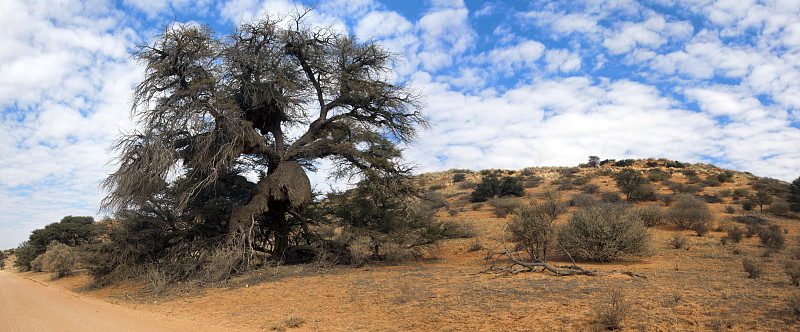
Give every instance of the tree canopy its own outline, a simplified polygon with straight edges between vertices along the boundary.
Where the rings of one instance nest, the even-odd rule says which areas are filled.
[[[392,82],[392,55],[373,42],[359,42],[354,37],[331,29],[307,25],[304,12],[291,17],[279,19],[268,18],[240,25],[229,35],[219,36],[206,26],[175,24],[168,26],[152,45],[141,45],[133,55],[146,66],[146,75],[134,92],[132,112],[139,122],[139,130],[121,136],[117,144],[119,168],[105,180],[104,186],[109,192],[101,207],[115,212],[143,203],[165,188],[174,173],[196,180],[181,188],[176,200],[181,210],[201,191],[219,181],[239,184],[250,191],[245,203],[233,207],[227,217],[229,231],[262,217],[270,225],[276,240],[272,255],[280,255],[287,245],[289,226],[286,215],[302,211],[310,200],[310,183],[305,172],[313,167],[316,160],[327,158],[338,168],[334,176],[365,176],[383,178],[406,175],[409,170],[399,162],[400,150],[396,144],[412,141],[420,125],[425,125],[417,94],[402,83]],[[241,173],[260,170],[264,175],[256,182],[250,181]],[[246,165],[239,173],[230,171],[236,163]]]

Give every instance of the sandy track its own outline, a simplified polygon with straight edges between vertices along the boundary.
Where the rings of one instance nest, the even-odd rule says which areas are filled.
[[[202,327],[199,323],[182,321],[176,319],[139,312],[104,302],[44,284],[21,275],[5,271],[0,271],[0,331],[147,331],[212,330],[209,326]]]

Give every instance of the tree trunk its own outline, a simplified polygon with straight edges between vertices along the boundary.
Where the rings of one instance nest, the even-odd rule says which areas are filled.
[[[287,209],[284,202],[276,201],[269,201],[269,209],[266,214],[269,221],[271,223],[274,235],[273,258],[277,261],[283,261],[285,252],[289,245],[289,238],[290,228],[286,217]]]

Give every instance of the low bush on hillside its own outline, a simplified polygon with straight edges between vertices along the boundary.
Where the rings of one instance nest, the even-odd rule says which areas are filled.
[[[785,238],[784,233],[781,227],[777,225],[769,225],[769,226],[761,230],[758,234],[761,243],[767,250],[772,251],[778,251],[782,250],[785,246]]]
[[[680,229],[685,229],[702,230],[706,227],[709,227],[713,217],[708,207],[706,202],[696,197],[689,195],[680,195],[677,199],[667,210],[667,218]]]
[[[523,206],[523,202],[517,198],[491,198],[486,202],[494,208],[495,215],[500,218],[505,218],[509,214],[513,213],[517,209]]]
[[[662,224],[664,219],[664,212],[662,207],[656,204],[651,203],[640,207],[634,208],[632,212],[633,212],[646,227],[652,227],[657,226]]]
[[[569,205],[574,207],[578,207],[582,208],[589,207],[599,204],[599,199],[592,195],[584,193],[578,193],[570,196]]]
[[[748,273],[748,278],[754,279],[759,278],[762,274],[765,268],[764,262],[760,259],[753,257],[744,257],[742,261],[743,270]]]
[[[520,208],[513,217],[511,222],[508,227],[511,235],[511,241],[516,242],[516,249],[526,251],[534,262],[541,261],[546,262],[548,256],[557,246],[557,232],[553,223],[558,214],[558,209],[554,217],[553,204],[541,203],[537,203],[532,205]]]
[[[508,176],[500,178],[494,173],[490,173],[485,175],[480,183],[476,186],[474,190],[470,195],[472,202],[483,202],[493,197],[515,196],[519,197],[524,196],[524,189],[521,184],[519,184],[516,178]]]
[[[580,258],[598,262],[606,262],[624,256],[640,256],[649,253],[650,233],[641,221],[623,205],[617,204],[604,204],[574,212],[569,221],[560,228],[558,236],[559,242],[567,251]]]

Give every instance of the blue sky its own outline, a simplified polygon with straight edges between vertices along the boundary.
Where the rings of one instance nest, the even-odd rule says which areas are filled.
[[[589,154],[614,159],[660,157],[690,162],[700,162],[790,181],[800,174],[800,1],[697,0],[605,1],[499,1],[423,0],[404,1],[320,0],[308,21],[377,42],[398,55],[394,77],[407,82],[424,96],[425,112],[436,125],[423,131],[417,143],[406,148],[406,157],[424,171],[458,168],[522,168],[532,166],[569,166],[584,162]],[[142,77],[142,67],[128,55],[134,44],[150,42],[163,26],[173,21],[207,23],[220,34],[228,33],[237,23],[265,15],[291,12],[300,3],[289,0],[112,0],[5,0],[0,3],[0,167],[0,249],[13,247],[26,239],[30,231],[69,215],[98,215],[97,204],[104,195],[96,186],[114,167],[109,146],[119,134],[135,127],[128,111],[132,88]],[[324,173],[312,176],[318,187],[326,188]]]

